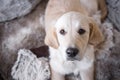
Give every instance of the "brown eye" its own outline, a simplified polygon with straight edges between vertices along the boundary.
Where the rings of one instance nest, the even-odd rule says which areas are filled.
[[[84,29],[79,29],[78,33],[82,35],[83,34],[86,32]]]
[[[66,33],[64,29],[61,29],[60,32],[60,34],[65,35]]]

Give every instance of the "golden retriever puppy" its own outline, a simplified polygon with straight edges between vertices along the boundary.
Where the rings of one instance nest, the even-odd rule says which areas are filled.
[[[94,20],[91,16],[95,14],[98,10],[99,1],[95,0],[49,0],[46,10],[45,15],[45,25],[46,33],[45,40],[45,44],[49,46],[50,58],[50,65],[52,74],[51,75],[51,79],[54,80],[65,80],[65,75],[73,73],[75,76],[79,76],[78,79],[85,80],[93,80],[94,74],[93,75],[94,69],[94,47],[95,47],[103,41],[104,39],[102,34]],[[103,14],[106,15],[106,11],[104,10]],[[103,1],[104,3],[104,0],[100,0]]]

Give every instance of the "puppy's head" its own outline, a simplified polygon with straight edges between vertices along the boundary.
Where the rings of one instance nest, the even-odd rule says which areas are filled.
[[[88,17],[85,16],[79,13],[75,12],[71,12],[67,13],[61,16],[57,21],[54,27],[53,27],[49,30],[48,31],[45,38],[45,43],[49,46],[57,50],[61,54],[56,54],[61,56],[66,60],[79,60],[83,58],[86,48],[88,44],[91,44],[95,46],[101,42],[102,40],[103,42],[103,37],[98,27],[92,18]]]

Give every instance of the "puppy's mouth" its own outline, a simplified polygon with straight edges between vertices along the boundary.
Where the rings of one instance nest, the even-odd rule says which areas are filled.
[[[75,57],[76,58],[70,58],[70,57],[66,59],[69,61],[80,61],[80,59],[79,59]]]

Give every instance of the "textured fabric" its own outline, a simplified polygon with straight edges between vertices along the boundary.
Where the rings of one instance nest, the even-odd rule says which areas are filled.
[[[49,66],[47,58],[38,58],[30,51],[25,49],[21,49],[20,51],[19,49],[17,61],[15,63],[13,68],[12,69],[12,73],[11,73],[14,79],[17,80],[48,80],[50,77],[50,73]]]
[[[39,47],[43,45],[44,45],[44,38],[45,34],[44,27],[44,12],[46,4],[47,3],[46,0],[45,0],[39,4],[36,8],[36,10],[32,11],[29,15],[16,19],[3,23],[0,23],[0,72],[2,77],[6,80],[12,80],[11,77],[11,69],[13,65],[16,60],[17,56],[17,53],[19,49],[24,48],[29,49]]]
[[[107,1],[108,9],[108,18],[115,26],[114,27],[118,28],[116,29],[120,31],[120,0],[105,0]]]
[[[34,7],[42,0],[0,0],[0,22],[7,21],[13,19],[17,17],[23,16],[27,14],[33,9],[34,9]]]

